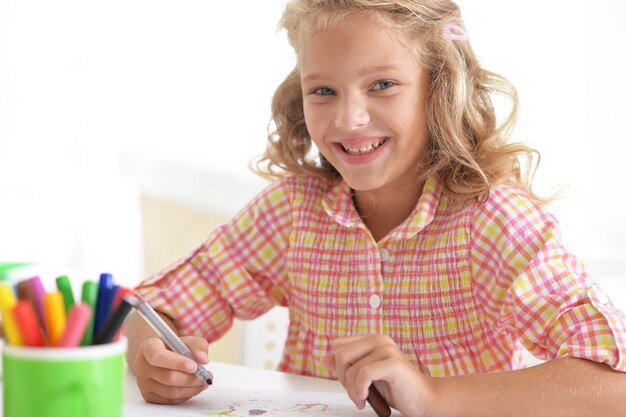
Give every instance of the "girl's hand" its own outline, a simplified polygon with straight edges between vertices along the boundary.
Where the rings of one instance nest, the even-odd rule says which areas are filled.
[[[147,402],[161,404],[179,404],[193,397],[209,387],[194,374],[196,363],[177,353],[168,350],[161,339],[153,337],[145,340],[140,347],[139,352],[133,363],[133,368],[137,378],[137,384],[143,397]],[[190,349],[198,362],[205,365],[208,361],[208,343],[204,338],[191,336],[180,337]]]
[[[368,335],[338,338],[334,342],[334,354],[325,355],[322,359],[322,364],[328,368],[335,371],[339,380],[344,386],[349,396],[360,410],[365,407],[369,386],[373,383],[390,405],[406,416],[424,416],[433,397],[433,385],[430,377],[419,372],[405,357],[392,339],[383,335]]]

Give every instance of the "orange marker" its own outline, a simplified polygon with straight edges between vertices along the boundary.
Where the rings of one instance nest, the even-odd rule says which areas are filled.
[[[44,310],[46,326],[50,346],[57,346],[58,343],[65,329],[66,323],[66,317],[63,297],[61,292],[58,291],[53,293],[48,293],[44,295]]]
[[[22,338],[24,345],[27,346],[43,347],[45,344],[41,328],[34,309],[30,301],[23,299],[19,299],[13,309],[13,314]]]

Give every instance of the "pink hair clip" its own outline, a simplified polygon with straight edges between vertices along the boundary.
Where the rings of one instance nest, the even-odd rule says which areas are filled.
[[[466,31],[460,26],[456,24],[448,23],[443,26],[442,29],[443,36],[451,40],[462,41],[468,41],[468,35]]]

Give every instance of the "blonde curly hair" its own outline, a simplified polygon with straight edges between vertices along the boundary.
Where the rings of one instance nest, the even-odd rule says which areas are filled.
[[[514,86],[504,77],[481,68],[468,40],[453,40],[441,30],[448,24],[463,28],[459,7],[449,0],[290,0],[285,7],[280,26],[286,30],[290,44],[299,56],[305,37],[311,33],[325,29],[352,13],[366,13],[392,32],[412,50],[420,55],[421,60],[430,73],[431,87],[427,103],[427,115],[429,138],[425,151],[427,155],[416,169],[417,181],[436,175],[441,179],[447,193],[458,198],[487,199],[491,185],[510,181],[524,189],[536,200],[541,201],[531,190],[532,178],[541,158],[537,151],[520,143],[508,143],[508,137],[517,117],[518,97]],[[269,133],[265,153],[251,165],[254,171],[267,178],[275,178],[287,175],[312,175],[320,177],[332,184],[341,180],[339,173],[323,157],[315,152],[305,121],[298,63],[277,89],[272,100],[272,119],[275,129]],[[508,115],[498,124],[492,100],[494,94],[508,98],[511,105]]]

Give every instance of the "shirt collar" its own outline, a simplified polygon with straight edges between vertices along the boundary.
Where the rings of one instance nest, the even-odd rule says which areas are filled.
[[[439,180],[435,177],[429,177],[426,181],[423,188],[422,193],[414,209],[407,219],[393,230],[384,238],[407,239],[412,237],[431,223],[439,204],[443,188]],[[330,188],[323,198],[323,206],[328,215],[336,222],[344,227],[351,228],[356,227],[367,228],[355,209],[352,199],[352,193],[350,188],[344,180],[338,184]]]

